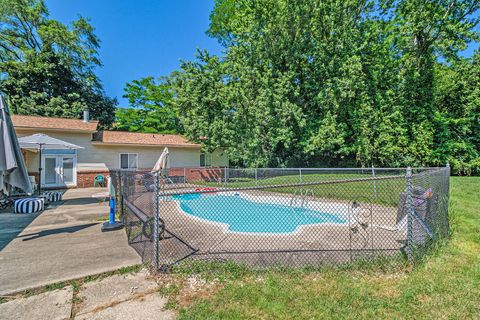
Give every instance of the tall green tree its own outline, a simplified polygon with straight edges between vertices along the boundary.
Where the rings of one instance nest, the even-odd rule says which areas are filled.
[[[103,126],[109,126],[114,120],[116,100],[105,96],[101,83],[95,73],[95,68],[101,66],[98,56],[99,40],[94,33],[94,29],[86,19],[81,17],[73,22],[71,26],[67,26],[54,19],[50,19],[48,11],[43,0],[0,0],[0,91],[8,95],[14,113],[49,116],[80,117],[83,110],[89,109],[93,118],[98,118]]]
[[[458,52],[466,48],[467,43],[479,39],[476,30],[479,2],[471,0],[450,0],[428,1],[407,0],[391,1],[357,0],[298,1],[290,0],[217,0],[211,16],[209,35],[218,39],[224,47],[224,57],[216,57],[202,51],[195,61],[182,63],[180,70],[172,75],[177,105],[186,135],[193,139],[206,136],[205,148],[227,147],[235,163],[241,165],[281,166],[288,165],[342,165],[379,166],[434,165],[456,157],[453,149],[445,148],[446,155],[439,156],[439,135],[442,130],[437,120],[442,107],[435,102],[440,99],[436,86],[441,83],[438,70],[452,67],[459,59]],[[465,142],[471,152],[463,161],[474,163],[480,154],[474,138]],[[474,128],[473,108],[469,108],[466,127]],[[458,115],[448,113],[449,120]],[[471,133],[478,138],[479,132]]]
[[[432,156],[433,163],[438,164],[450,162],[457,172],[465,174],[480,174],[480,62],[480,53],[478,52],[471,58],[458,60],[450,65],[437,65],[435,72],[434,103],[439,108],[435,111],[433,124],[435,128],[434,146]]]
[[[115,128],[119,130],[138,132],[167,133],[176,133],[181,132],[182,127],[179,121],[178,112],[173,103],[173,94],[170,84],[163,79],[156,80],[152,77],[147,77],[138,80],[134,80],[126,85],[124,97],[128,99],[131,108],[121,108],[117,109]]]

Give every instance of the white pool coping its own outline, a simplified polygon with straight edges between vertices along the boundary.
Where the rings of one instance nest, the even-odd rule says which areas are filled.
[[[211,220],[199,217],[184,211],[181,207],[181,200],[173,200],[178,208],[179,212],[183,213],[188,218],[215,226],[220,227],[224,233],[245,235],[266,236],[289,236],[301,234],[305,227],[320,226],[348,226],[350,218],[355,209],[351,208],[348,203],[336,202],[328,201],[324,202],[316,200],[309,200],[304,206],[294,205],[291,204],[292,195],[283,197],[283,196],[272,195],[264,196],[253,196],[246,193],[235,191],[219,191],[221,192],[205,194],[206,196],[213,195],[238,196],[251,202],[264,203],[295,207],[298,208],[304,208],[322,213],[333,215],[346,221],[342,223],[327,222],[298,225],[294,231],[290,232],[256,232],[234,231],[229,229],[230,225],[226,223]]]

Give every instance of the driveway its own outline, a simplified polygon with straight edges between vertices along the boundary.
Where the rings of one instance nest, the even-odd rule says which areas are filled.
[[[40,214],[26,215],[19,215],[4,213],[0,214],[0,295],[4,295],[14,292],[57,282],[113,270],[123,267],[141,263],[141,259],[133,249],[128,246],[126,235],[124,230],[108,232],[101,232],[102,222],[98,221],[100,217],[108,216],[108,206],[106,202],[100,203],[91,195],[105,190],[95,188],[68,190],[64,196],[64,201],[54,208],[49,209]]]

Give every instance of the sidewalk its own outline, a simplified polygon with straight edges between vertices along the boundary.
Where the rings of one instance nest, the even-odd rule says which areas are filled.
[[[0,304],[0,318],[6,320],[39,320],[43,319],[56,320],[70,319],[87,320],[95,319],[102,320],[131,319],[153,320],[161,319],[166,320],[175,319],[175,313],[170,310],[164,310],[167,299],[161,296],[158,289],[159,285],[152,279],[145,270],[139,272],[122,275],[115,275],[96,281],[88,282],[75,289],[70,286],[61,289],[43,293],[25,298],[21,298]]]

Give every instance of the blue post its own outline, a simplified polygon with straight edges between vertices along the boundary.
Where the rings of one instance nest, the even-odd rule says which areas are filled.
[[[114,224],[115,222],[115,201],[114,197],[110,197],[110,218],[109,222],[110,224]]]
[[[117,230],[123,228],[123,223],[121,222],[116,222],[115,219],[115,206],[116,202],[114,197],[110,197],[109,203],[110,207],[110,212],[109,221],[105,222],[102,226],[102,231],[110,231]]]

